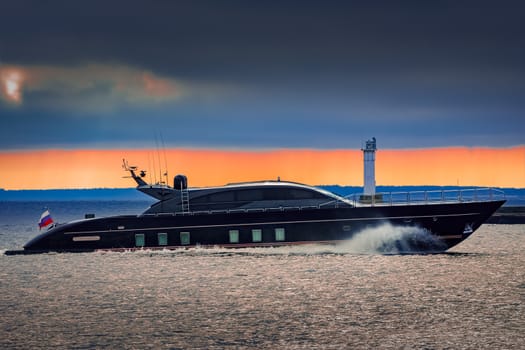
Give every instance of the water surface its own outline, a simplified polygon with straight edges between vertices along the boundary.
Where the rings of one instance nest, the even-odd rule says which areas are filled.
[[[525,225],[484,225],[470,238],[445,254],[423,255],[385,255],[356,251],[351,243],[340,247],[315,246],[229,250],[220,248],[167,251],[145,251],[118,253],[50,254],[22,256],[0,256],[0,348],[194,348],[208,349],[239,348],[335,349],[348,348],[430,348],[504,349],[523,348],[525,328]],[[0,211],[0,250],[18,248],[39,231],[36,227],[41,203],[2,204]],[[99,216],[121,212],[140,212],[142,204],[134,202],[74,202],[51,211],[54,215],[68,220],[81,217],[86,212],[95,212]]]

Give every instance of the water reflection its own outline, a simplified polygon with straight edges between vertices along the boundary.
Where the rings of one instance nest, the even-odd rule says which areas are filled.
[[[5,348],[203,348],[210,349],[237,348],[324,348],[518,348],[522,346],[525,327],[523,293],[525,283],[524,226],[486,225],[450,252],[433,255],[389,255],[356,253],[329,246],[315,246],[243,249],[236,250],[199,248],[170,251],[104,252],[85,254],[49,254],[26,256],[0,256],[0,347]]]

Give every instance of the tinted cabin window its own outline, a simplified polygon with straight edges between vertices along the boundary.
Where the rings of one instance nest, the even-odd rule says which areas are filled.
[[[290,192],[291,197],[294,199],[310,199],[315,198],[316,192],[303,190],[293,189],[291,189]]]
[[[237,200],[240,201],[252,201],[263,200],[263,191],[259,189],[249,189],[247,190],[241,190],[237,192]]]
[[[281,188],[271,188],[267,189],[264,189],[264,199],[269,200],[287,200],[300,199],[304,199],[325,198],[322,194],[314,191],[301,189]]]
[[[209,202],[213,203],[216,202],[229,202],[234,201],[234,192],[232,191],[229,191],[225,192],[221,192],[209,195]]]
[[[236,201],[245,202],[264,200],[289,200],[312,199],[326,198],[323,194],[310,190],[291,188],[259,188],[257,189],[245,189],[219,192],[195,198],[190,201],[194,204],[200,204],[211,203],[209,204],[232,202]]]
[[[287,195],[287,189],[277,188],[270,188],[266,189],[263,189],[264,193],[263,195],[265,200],[281,200],[290,199]]]

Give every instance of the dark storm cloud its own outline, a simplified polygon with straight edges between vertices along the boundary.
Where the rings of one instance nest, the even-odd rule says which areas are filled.
[[[143,97],[144,87],[135,89],[123,98],[117,87],[120,78],[92,80],[96,74],[85,74],[95,90],[79,90],[73,82],[87,78],[58,79],[64,90],[48,89],[48,80],[24,94],[24,103],[18,106],[0,105],[0,112],[12,122],[13,130],[26,130],[21,138],[3,134],[0,147],[7,148],[35,144],[41,139],[44,145],[105,144],[141,144],[150,139],[156,127],[164,129],[173,145],[248,147],[355,147],[356,142],[374,135],[387,147],[419,147],[457,145],[509,146],[523,143],[525,91],[524,5],[520,2],[469,2],[315,1],[215,1],[37,2],[22,2],[0,5],[0,62],[23,67],[82,70],[85,65],[94,63],[107,67],[125,66],[139,75],[142,70],[192,92],[181,97],[153,103]],[[37,137],[39,121],[45,120],[49,114],[67,132],[43,138]],[[82,99],[73,98],[66,91],[76,91]],[[56,106],[50,114],[49,104]],[[81,135],[75,136],[81,124]],[[109,97],[101,102],[103,93]]]
[[[63,64],[97,60],[114,60],[147,67],[163,73],[196,76],[250,80],[255,76],[270,80],[289,77],[306,78],[310,76],[331,79],[334,75],[368,73],[388,73],[393,69],[413,69],[444,68],[451,63],[460,68],[476,66],[490,68],[495,63],[522,64],[523,9],[500,2],[496,5],[479,2],[442,2],[433,6],[426,2],[403,3],[394,6],[391,2],[333,2],[285,1],[273,2],[227,1],[81,2],[46,2],[36,2],[26,5],[13,5],[2,11],[2,59],[9,62]]]

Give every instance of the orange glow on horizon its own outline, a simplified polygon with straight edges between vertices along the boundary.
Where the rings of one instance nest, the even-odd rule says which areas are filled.
[[[136,186],[133,180],[122,178],[126,175],[121,166],[123,157],[131,164],[148,171],[146,178],[148,182],[166,181],[165,177],[160,175],[168,165],[168,184],[172,185],[173,176],[180,173],[187,175],[190,186],[196,187],[222,185],[230,182],[275,179],[300,182],[315,185],[341,185],[362,186],[363,180],[362,152],[358,150],[310,150],[240,151],[177,149],[164,151],[146,150],[58,150],[8,151],[0,152],[1,188],[9,190],[20,189],[83,188],[127,188]],[[451,185],[525,188],[525,145],[502,149],[480,148],[453,148],[410,150],[378,150],[376,160],[376,185],[435,185],[440,186]]]

